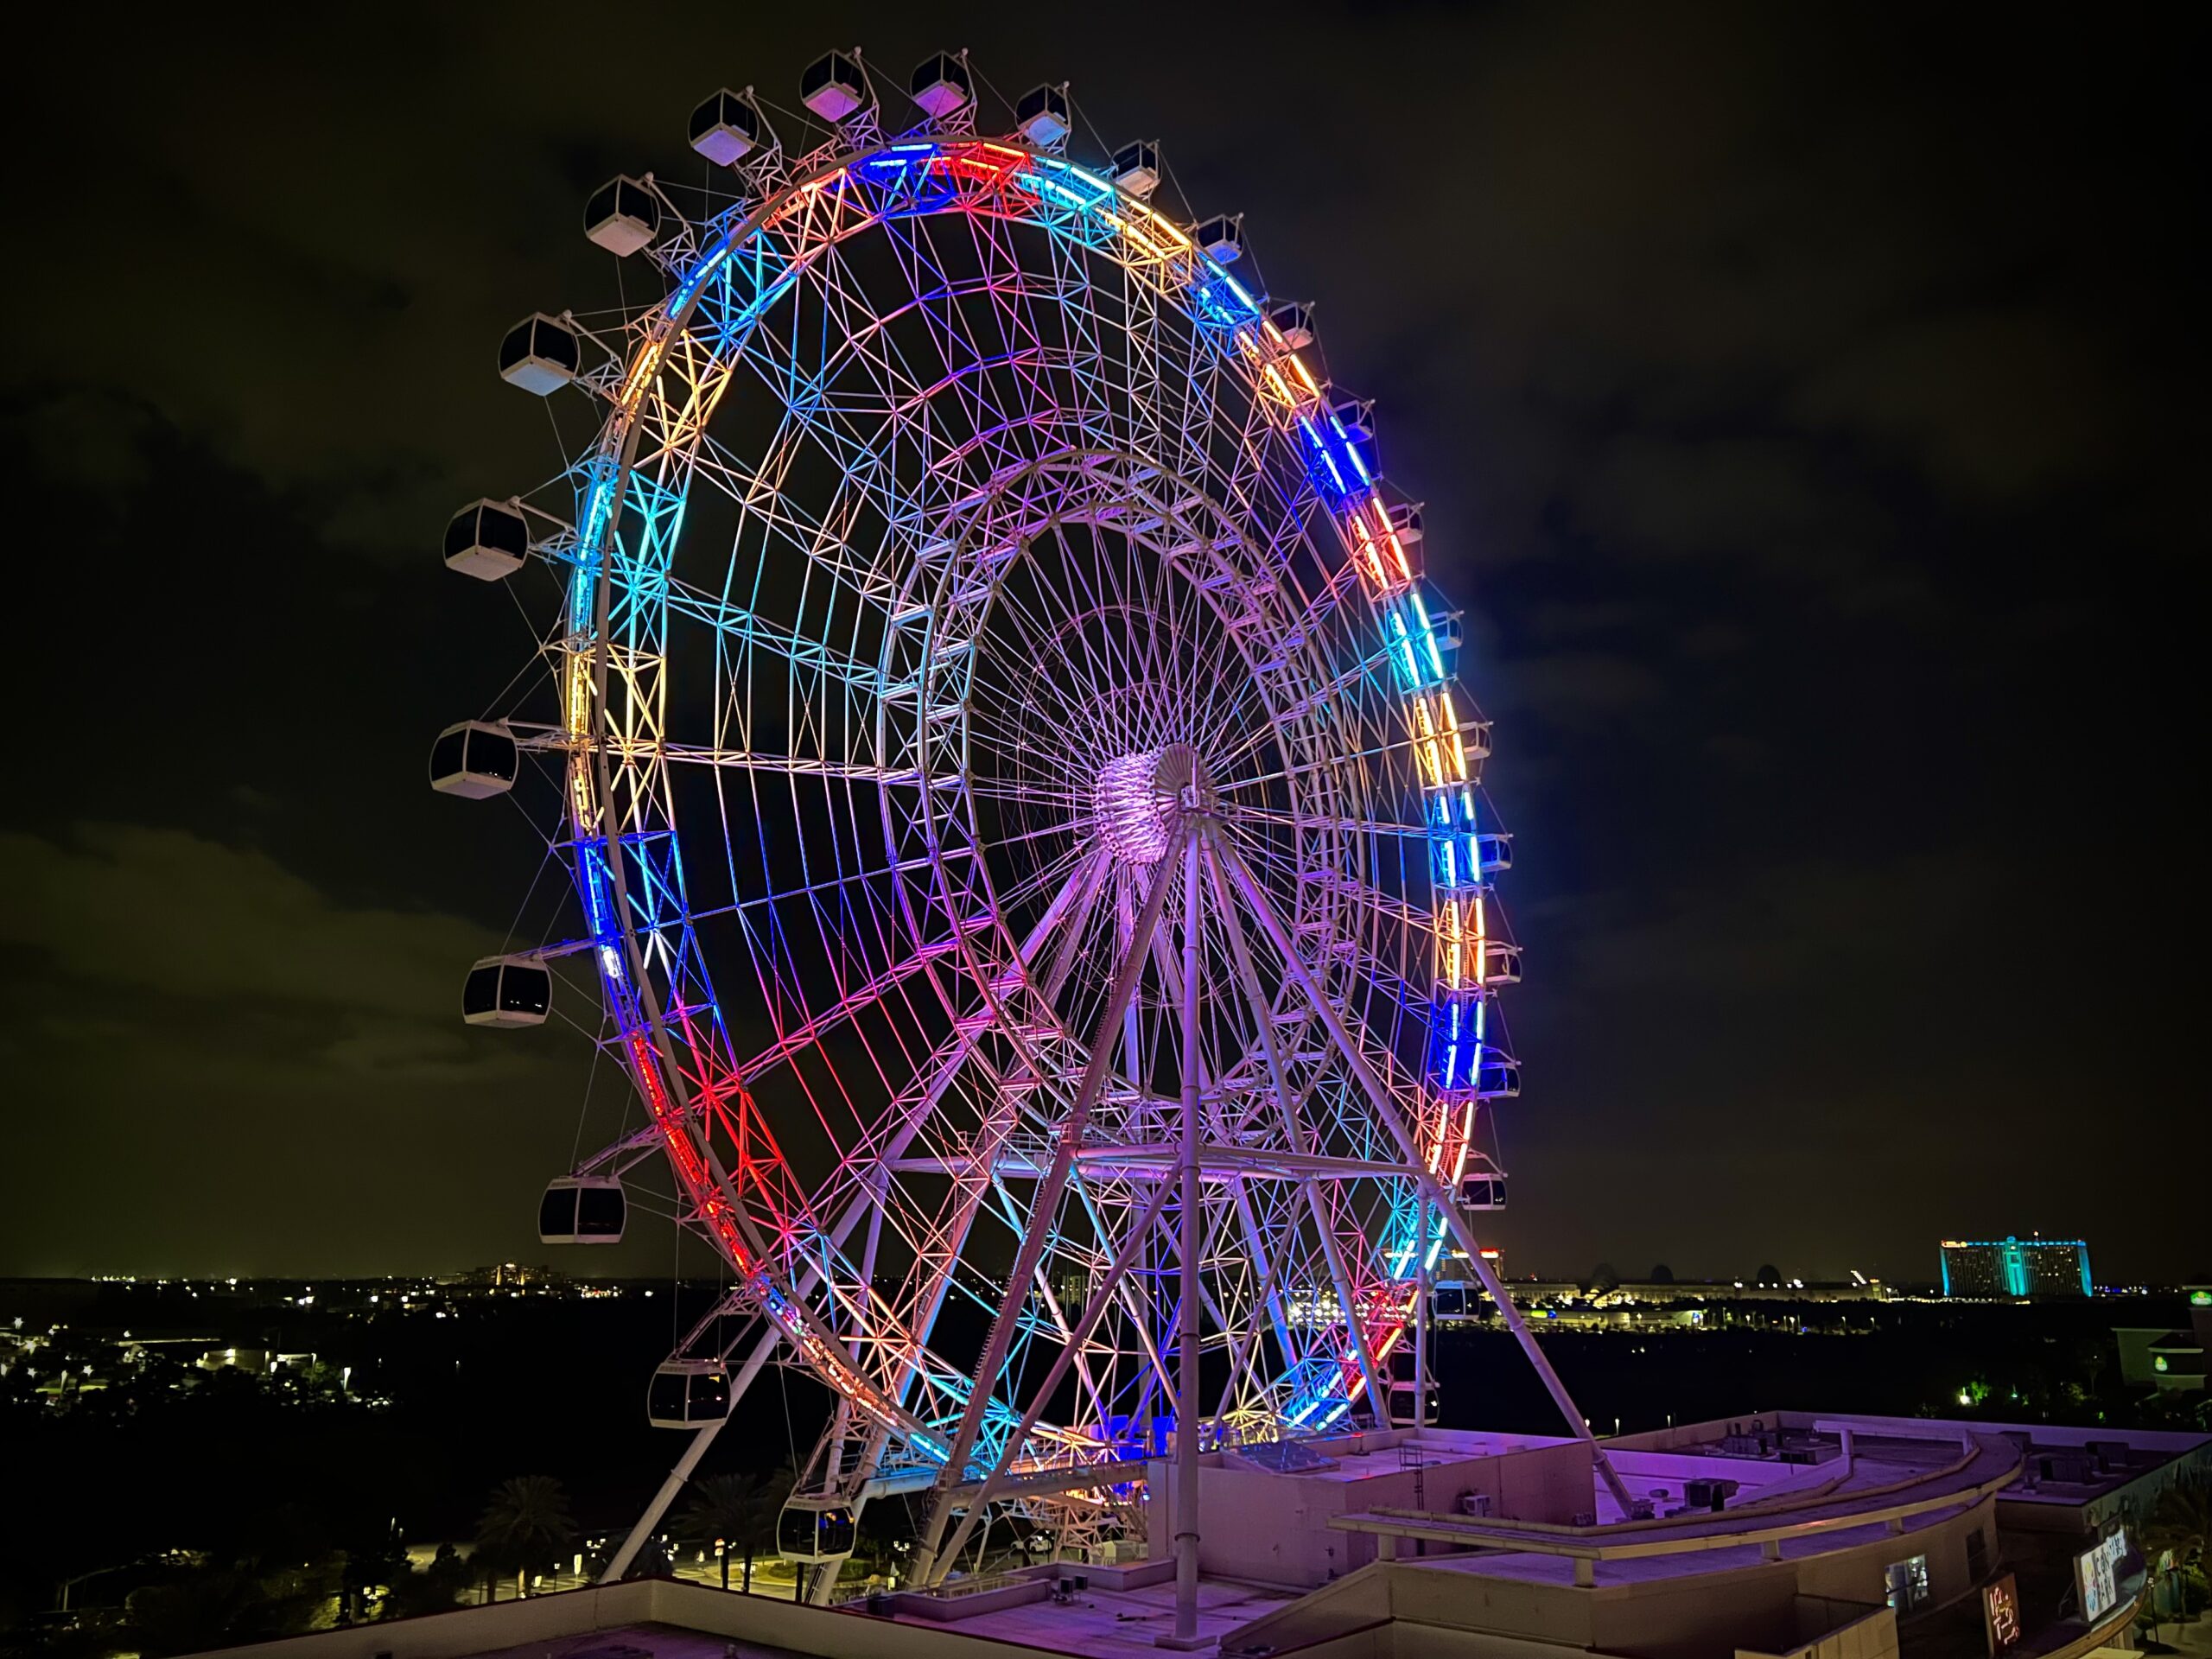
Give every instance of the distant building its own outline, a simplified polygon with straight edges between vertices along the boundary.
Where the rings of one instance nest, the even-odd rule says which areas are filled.
[[[2204,1390],[2207,1382],[2205,1343],[2193,1330],[2136,1326],[2115,1328],[2113,1333],[2119,1347],[2123,1380],[2133,1386],[2149,1386],[2162,1393]]]
[[[1963,1299],[1995,1300],[2035,1296],[2090,1296],[2093,1293],[2088,1249],[2085,1242],[2008,1237],[1999,1241],[1942,1241],[1941,1250],[1943,1295]]]
[[[2161,1393],[2203,1392],[2208,1387],[2207,1351],[2212,1348],[2212,1286],[2193,1285],[2183,1287],[2188,1298],[2191,1325],[2180,1329],[2156,1326],[2114,1327],[2124,1381],[2133,1385],[2151,1387]]]

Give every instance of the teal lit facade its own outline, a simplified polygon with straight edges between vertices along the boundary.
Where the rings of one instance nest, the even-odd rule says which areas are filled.
[[[1941,1249],[1942,1293],[1946,1298],[1995,1299],[2094,1294],[2088,1244],[2082,1240],[2050,1240],[2032,1236],[2025,1241],[2010,1236],[2000,1241],[1943,1241]]]

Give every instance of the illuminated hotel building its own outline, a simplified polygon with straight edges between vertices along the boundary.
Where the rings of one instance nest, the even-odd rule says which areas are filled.
[[[1985,1300],[2044,1296],[2090,1296],[2093,1292],[2088,1249],[2085,1242],[2008,1237],[1999,1241],[1943,1241],[1941,1250],[1943,1294],[1948,1297]]]

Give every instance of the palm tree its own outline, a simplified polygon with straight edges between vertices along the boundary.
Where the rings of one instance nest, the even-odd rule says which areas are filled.
[[[2185,1564],[2202,1560],[2212,1538],[2212,1479],[2176,1484],[2160,1495],[2140,1533],[2146,1554],[2172,1548],[2177,1562]]]
[[[774,1521],[780,1506],[781,1485],[756,1477],[721,1474],[695,1481],[690,1496],[677,1518],[677,1531],[688,1541],[719,1547],[721,1588],[729,1589],[731,1554],[743,1552],[742,1588],[750,1592],[754,1554],[760,1547],[772,1541]]]
[[[476,1556],[493,1570],[512,1569],[517,1574],[518,1596],[526,1592],[527,1575],[533,1567],[543,1569],[574,1544],[576,1535],[560,1482],[548,1476],[511,1478],[494,1490],[478,1524]]]

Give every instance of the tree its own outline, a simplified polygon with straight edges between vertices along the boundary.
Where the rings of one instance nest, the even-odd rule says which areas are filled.
[[[1761,1287],[1779,1287],[1783,1281],[1778,1268],[1770,1264],[1764,1264],[1757,1270],[1756,1283]]]
[[[253,1577],[233,1570],[200,1571],[169,1584],[148,1586],[131,1593],[126,1602],[125,1631],[141,1653],[149,1656],[199,1653],[238,1644],[265,1634],[270,1614],[267,1599]]]
[[[441,1543],[429,1567],[404,1573],[391,1584],[385,1606],[389,1617],[405,1617],[448,1611],[456,1606],[473,1577],[471,1567],[462,1560],[451,1543]]]
[[[404,1582],[412,1570],[399,1531],[388,1526],[381,1529],[369,1529],[365,1535],[350,1541],[345,1548],[341,1583],[344,1619],[349,1623],[362,1617],[365,1599],[370,1591],[391,1588]]]
[[[1675,1276],[1670,1267],[1663,1263],[1659,1263],[1653,1267],[1650,1273],[1650,1281],[1655,1283],[1671,1284],[1675,1282]]]
[[[2177,1562],[2185,1565],[2201,1561],[2212,1541],[2212,1479],[2176,1484],[2162,1493],[2140,1530],[2145,1553],[2153,1558],[2163,1550],[2172,1549]]]
[[[1621,1282],[1621,1274],[1610,1262],[1600,1262],[1592,1271],[1591,1290],[1593,1294],[1605,1295],[1618,1288]]]
[[[686,1503],[677,1517],[676,1530],[680,1537],[702,1547],[719,1547],[721,1588],[729,1589],[731,1556],[742,1553],[743,1565],[742,1588],[750,1592],[754,1556],[758,1549],[772,1543],[783,1486],[755,1477],[730,1474],[696,1479]]]
[[[557,1564],[557,1558],[573,1546],[576,1535],[559,1480],[543,1475],[510,1478],[495,1489],[478,1523],[476,1560],[488,1574],[512,1571],[516,1574],[518,1595],[526,1593],[528,1575],[533,1570],[543,1571]]]
[[[2110,1363],[2112,1343],[2108,1338],[2089,1336],[2076,1342],[2074,1357],[2077,1369],[2084,1375],[2083,1390],[2092,1402],[2098,1397],[2100,1381]]]

